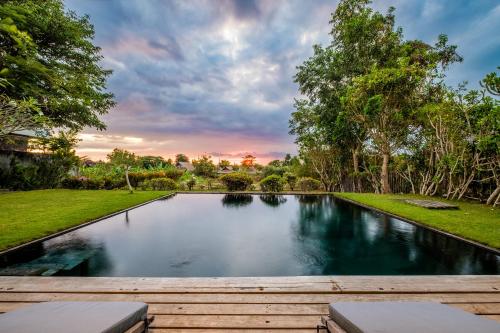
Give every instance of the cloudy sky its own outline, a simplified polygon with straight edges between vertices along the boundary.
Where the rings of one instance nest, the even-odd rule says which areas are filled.
[[[296,152],[292,137],[288,135],[288,120],[293,108],[293,99],[298,96],[297,87],[293,82],[295,67],[312,54],[311,48],[314,43],[328,44],[329,18],[338,1],[220,0],[169,1],[163,0],[65,0],[67,8],[90,16],[96,30],[95,43],[103,48],[103,66],[114,71],[109,81],[109,90],[115,94],[118,105],[103,118],[109,128],[104,132],[84,130],[78,153],[95,159],[102,158],[114,147],[126,148],[141,155],[159,155],[170,157],[180,152],[195,158],[204,153],[237,161],[247,152],[256,155],[261,163]],[[500,64],[500,4],[495,0],[387,0],[375,1],[372,6],[384,13],[390,5],[396,7],[397,24],[403,27],[406,38],[434,42],[439,33],[447,34],[465,60],[451,68],[447,80],[452,85],[467,79],[474,88],[482,76]]]

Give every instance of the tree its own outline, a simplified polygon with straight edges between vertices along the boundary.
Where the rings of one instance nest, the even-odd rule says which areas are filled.
[[[498,76],[496,72],[492,72],[488,74],[480,82],[481,87],[482,87],[489,93],[493,95],[500,96],[500,76]],[[500,70],[500,66],[496,68]]]
[[[456,53],[456,47],[448,45],[446,36],[440,35],[434,47],[420,41],[404,41],[401,28],[395,29],[394,7],[384,15],[368,7],[369,0],[342,0],[332,15],[331,43],[328,47],[314,46],[314,55],[299,66],[295,79],[299,86],[299,91],[308,98],[296,101],[290,124],[291,133],[296,135],[299,150],[304,155],[309,147],[325,149],[336,148],[337,163],[352,160],[352,174],[357,177],[360,165],[359,156],[363,150],[376,153],[380,161],[380,181],[383,194],[390,192],[388,177],[389,162],[393,153],[405,146],[414,129],[414,110],[434,98],[444,71],[450,63],[462,60]],[[361,184],[358,178],[355,186],[360,190]]]
[[[231,162],[227,160],[221,160],[219,163],[219,168],[226,168],[231,166]]]
[[[252,155],[248,154],[244,156],[242,161],[241,163],[242,167],[253,167],[254,163],[256,159],[257,158]]]
[[[293,191],[297,182],[298,178],[295,174],[290,172],[286,172],[283,176],[283,178],[288,185],[289,185],[290,189],[291,190]]]
[[[103,69],[100,64],[101,59],[100,48],[92,44],[94,29],[87,16],[79,17],[73,12],[65,10],[62,0],[49,0],[41,2],[32,0],[20,1],[3,1],[0,7],[0,74],[3,84],[0,88],[0,93],[16,101],[35,99],[37,107],[32,109],[34,117],[42,113],[50,122],[50,126],[75,130],[79,130],[86,126],[104,130],[106,125],[98,118],[114,106],[113,95],[106,91],[106,80],[112,71]],[[14,35],[8,31],[15,31]]]
[[[279,192],[283,191],[285,183],[284,179],[281,177],[277,175],[270,175],[261,180],[259,184],[263,192]]]
[[[42,130],[47,127],[50,122],[43,114],[36,104],[34,99],[15,101],[4,95],[0,95],[0,139],[4,138],[12,132],[26,130]]]
[[[129,176],[129,169],[137,163],[137,159],[135,154],[118,148],[115,148],[111,153],[107,155],[109,162],[114,165],[124,169],[126,181],[129,189],[130,193],[133,193],[133,189],[130,183]]]
[[[187,188],[188,186],[189,191],[191,191],[196,184],[196,180],[195,177],[191,177],[186,183]]]
[[[160,156],[142,156],[138,157],[138,163],[144,168],[149,169],[158,168],[162,168],[171,164],[162,157]]]
[[[214,176],[216,171],[216,167],[213,162],[211,158],[211,156],[203,155],[202,157],[197,160],[193,160],[192,162],[194,169],[194,173],[197,175],[207,177],[212,177]]]
[[[175,163],[177,164],[181,162],[189,162],[189,158],[184,154],[180,153],[176,155],[175,159]]]

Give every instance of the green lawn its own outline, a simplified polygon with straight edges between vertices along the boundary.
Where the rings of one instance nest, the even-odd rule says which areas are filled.
[[[496,248],[500,248],[500,208],[494,208],[478,203],[462,201],[447,201],[459,206],[459,210],[437,210],[422,208],[408,204],[401,200],[410,197],[414,198],[438,200],[447,202],[446,200],[435,198],[424,197],[413,195],[382,195],[363,193],[335,193],[336,196],[356,201],[372,207],[380,209],[421,223],[459,236],[485,244]]]
[[[49,235],[53,233],[106,215],[159,197],[168,194],[164,191],[143,191],[130,194],[126,191],[106,190],[41,190],[37,191],[17,192],[8,192],[0,194],[0,250],[7,248]]]

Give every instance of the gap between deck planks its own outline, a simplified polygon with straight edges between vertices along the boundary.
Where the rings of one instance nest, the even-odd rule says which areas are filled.
[[[149,313],[156,316],[152,332],[228,332],[232,330],[259,332],[313,332],[321,317],[328,312],[328,302],[337,301],[429,300],[445,303],[479,315],[500,321],[500,276],[343,276],[337,277],[232,278],[90,278],[68,277],[0,277],[0,312],[6,312],[36,302],[60,300],[115,301],[142,301],[149,304]]]

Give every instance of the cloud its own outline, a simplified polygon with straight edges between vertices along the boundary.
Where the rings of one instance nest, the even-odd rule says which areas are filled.
[[[168,156],[180,151],[195,156],[207,152],[216,152],[234,158],[248,151],[264,159],[274,159],[285,152],[296,153],[294,138],[288,135],[288,120],[293,109],[293,99],[298,96],[297,85],[293,82],[296,66],[312,55],[312,45],[318,43],[325,45],[329,42],[329,18],[337,2],[326,0],[308,1],[286,0],[193,0],[189,1],[135,0],[65,0],[66,6],[81,15],[89,14],[96,31],[95,43],[103,48],[103,66],[114,70],[108,85],[119,103],[104,119],[108,127],[106,133],[85,130],[80,150],[91,156],[104,157],[104,151],[118,146],[141,153],[151,153]],[[404,28],[405,37],[433,43],[440,32],[448,34],[452,43],[457,43],[465,61],[452,67],[448,82],[454,84],[464,79],[476,82],[487,72],[494,69],[500,56],[498,35],[500,6],[494,1],[439,0],[379,0],[372,4],[378,10],[384,12],[393,4],[396,8],[396,23]],[[140,138],[136,142],[129,138]]]

